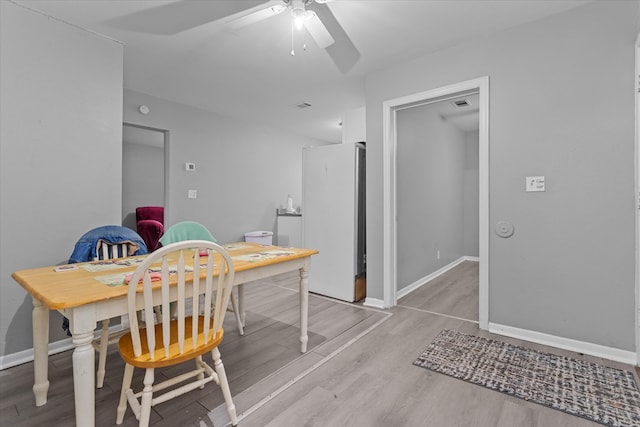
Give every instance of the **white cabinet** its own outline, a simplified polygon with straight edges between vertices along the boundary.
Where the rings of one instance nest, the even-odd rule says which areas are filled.
[[[285,247],[302,247],[302,241],[301,237],[302,233],[302,216],[299,214],[281,214],[277,213],[277,245]]]

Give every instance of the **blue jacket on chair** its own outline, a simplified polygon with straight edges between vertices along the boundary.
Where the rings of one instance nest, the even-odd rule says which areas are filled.
[[[73,263],[92,261],[97,257],[97,249],[99,241],[105,241],[111,244],[129,243],[129,251],[128,255],[139,255],[148,253],[148,250],[142,238],[134,231],[125,227],[113,225],[108,225],[95,228],[84,234],[77,242],[68,262]]]
[[[98,257],[97,249],[100,242],[104,241],[111,244],[115,244],[128,243],[128,256],[147,254],[148,250],[142,238],[134,231],[125,227],[113,225],[108,225],[95,228],[84,234],[77,242],[68,262],[69,264],[92,261]],[[68,337],[72,335],[69,328],[69,322],[66,316],[63,320],[62,328],[66,331]]]

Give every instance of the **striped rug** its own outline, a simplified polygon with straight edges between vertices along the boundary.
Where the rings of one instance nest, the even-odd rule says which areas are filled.
[[[495,340],[444,329],[415,361],[415,365],[476,384],[609,426],[618,427],[640,427],[640,392],[631,372],[517,346]]]

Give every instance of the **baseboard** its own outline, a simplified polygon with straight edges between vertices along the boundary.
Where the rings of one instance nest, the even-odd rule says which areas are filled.
[[[32,348],[15,353],[0,356],[0,370],[2,370],[33,361],[34,355],[34,350]],[[49,355],[56,354],[73,348],[72,339],[68,338],[51,343],[49,343],[48,352]]]
[[[6,369],[26,363],[32,362],[34,358],[34,352],[33,347],[22,351],[6,355],[0,356],[0,371]],[[54,342],[48,344],[48,354],[52,355],[73,349],[74,347],[71,337]],[[119,324],[109,327],[110,334],[113,333],[123,331],[122,325]],[[101,331],[97,329],[94,333],[94,338],[99,338]]]
[[[366,297],[364,302],[363,305],[365,306],[377,308],[381,309],[385,309],[384,302],[383,300],[369,297]]]
[[[407,286],[397,292],[396,298],[399,299],[405,296],[426,284],[441,275],[455,267],[461,263],[468,260],[473,260],[469,257],[463,256],[449,264],[422,278],[421,278]]]
[[[489,332],[536,343],[603,358],[635,366],[637,362],[635,352],[617,349],[596,344],[580,341],[528,330],[493,323],[489,323]]]

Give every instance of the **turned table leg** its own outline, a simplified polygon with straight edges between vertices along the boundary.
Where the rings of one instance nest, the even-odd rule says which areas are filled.
[[[72,355],[76,417],[76,426],[93,427],[95,424],[95,381],[96,377],[95,370],[95,352],[92,342],[94,337],[93,332],[96,325],[95,321],[85,308],[81,307],[74,312],[70,319],[71,324],[72,340],[75,348]]]
[[[299,288],[300,304],[300,332],[301,352],[304,353],[307,351],[308,334],[307,335],[308,321],[308,266],[306,267],[300,268],[300,284]]]
[[[33,330],[34,366],[34,382],[33,389],[36,406],[44,406],[47,402],[47,396],[49,387],[48,374],[48,349],[49,327],[49,310],[37,299],[33,298],[32,326]]]

